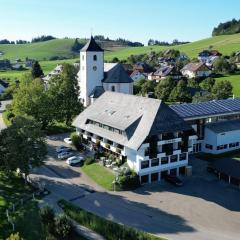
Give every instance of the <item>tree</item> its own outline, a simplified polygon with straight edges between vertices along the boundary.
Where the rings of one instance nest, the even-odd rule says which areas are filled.
[[[32,77],[35,79],[36,78],[38,78],[44,75],[44,74],[38,61],[35,61],[33,65],[31,73],[32,73]]]
[[[77,76],[77,72],[73,65],[67,64],[63,64],[63,68],[61,74],[53,78],[49,82],[49,88],[48,93],[53,103],[53,111],[57,121],[65,121],[67,125],[70,125],[74,117],[80,113],[83,109],[83,106],[79,98],[79,92],[80,90],[78,85]]]
[[[31,116],[41,124],[42,128],[46,128],[54,119],[53,107],[53,103],[54,99],[52,99],[48,96],[48,92],[45,89],[43,82],[39,79],[32,80],[30,79],[26,79],[21,82],[18,89],[13,95],[13,100],[12,105],[13,113],[17,116],[26,115]]]
[[[13,233],[5,240],[23,240],[23,238],[21,238],[18,232],[17,233]]]
[[[154,90],[156,85],[157,84],[153,81],[147,80],[149,81],[144,82],[141,87],[141,91],[140,91],[142,96],[144,96],[148,93],[150,92],[154,92]]]
[[[215,79],[210,77],[207,78],[202,81],[202,88],[207,91],[210,92],[211,92],[213,87],[215,83]]]
[[[199,80],[196,78],[191,78],[193,79],[188,79],[187,82],[187,86],[189,87],[196,88],[200,88],[199,84]]]
[[[177,85],[171,92],[170,97],[169,95],[169,100],[175,102],[190,102],[191,100],[191,96],[188,90],[186,81],[182,80],[180,80]]]
[[[48,232],[53,234],[54,232],[54,226],[55,222],[54,217],[55,217],[54,212],[52,208],[48,206],[43,207],[40,211],[40,217],[41,221],[45,227]]]
[[[155,96],[159,99],[164,100],[162,101],[167,101],[172,90],[175,86],[176,84],[175,80],[171,77],[169,77],[165,79],[160,81],[157,85],[155,89]]]
[[[84,46],[83,45],[79,43],[77,38],[76,38],[73,45],[71,49],[74,53],[75,52],[79,53],[80,49]]]
[[[37,122],[31,118],[27,117],[20,116],[15,118],[11,126],[3,130],[2,130],[0,139],[1,143],[1,160],[3,163],[4,167],[7,172],[14,171],[18,168],[27,177],[29,173],[31,167],[40,166],[43,162],[43,161],[47,152],[45,141],[45,137],[41,129],[41,125]]]
[[[223,73],[234,73],[237,68],[235,64],[234,63],[230,63],[227,59],[223,57],[220,57],[213,63],[213,67],[216,72]]]
[[[194,103],[204,102],[214,100],[214,98],[213,94],[209,92],[205,93],[202,93],[198,92],[193,96],[192,101]]]
[[[73,227],[69,219],[64,215],[60,215],[55,218],[55,230],[56,234],[59,238],[57,239],[67,239],[65,238],[69,237],[73,230]]]
[[[232,93],[233,88],[231,84],[228,80],[224,80],[222,81],[216,82],[212,89],[212,94],[214,95],[215,99],[226,99],[230,97],[233,93],[233,91]]]

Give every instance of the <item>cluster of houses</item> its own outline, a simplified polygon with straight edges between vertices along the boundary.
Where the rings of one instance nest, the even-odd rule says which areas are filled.
[[[169,106],[160,100],[146,97],[134,96],[132,92],[133,79],[129,77],[128,73],[120,63],[103,63],[104,58],[103,51],[96,43],[92,37],[85,47],[80,51],[80,66],[78,76],[79,85],[81,90],[80,99],[85,106],[85,110],[77,116],[73,123],[76,128],[76,132],[84,139],[86,143],[93,147],[98,145],[101,150],[109,152],[118,158],[126,161],[130,169],[134,170],[139,176],[141,183],[148,183],[159,181],[168,174],[176,175],[183,174],[187,174],[191,168],[188,161],[190,154],[194,152],[202,152],[218,154],[229,151],[240,149],[240,99],[235,99],[219,100],[193,104],[182,104]],[[191,65],[190,70],[185,66],[185,71],[205,71],[205,63],[199,63],[198,68]],[[148,67],[146,64],[137,64],[135,71],[139,71],[142,75]],[[163,70],[158,70],[160,72],[166,72]]]
[[[0,60],[0,70],[20,70],[26,68],[32,68],[33,64],[35,60],[34,59],[30,59],[26,58],[27,59],[23,62],[21,59],[17,59],[13,62],[9,62],[11,61],[7,59]]]
[[[198,62],[190,62],[183,67],[182,69],[178,69],[176,65],[177,61],[184,61],[189,60],[188,56],[184,54],[180,54],[180,56],[176,58],[170,57],[160,57],[158,60],[158,66],[154,67],[154,71],[144,62],[139,62],[133,66],[131,73],[130,71],[130,76],[135,82],[142,79],[149,80],[154,80],[158,82],[165,79],[167,77],[172,77],[177,80],[183,77],[191,78],[202,77],[207,77],[211,75],[212,71],[213,64],[222,54],[216,50],[208,51],[206,50],[199,53],[198,58]]]

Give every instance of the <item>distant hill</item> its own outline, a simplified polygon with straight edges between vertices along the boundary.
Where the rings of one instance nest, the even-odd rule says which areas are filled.
[[[233,20],[225,22],[226,23],[221,23],[216,27],[213,29],[212,36],[226,35],[240,33],[240,20],[233,19]]]
[[[12,61],[19,59],[23,60],[27,57],[33,59],[44,61],[44,60],[48,60],[54,57],[68,58],[69,59],[78,57],[78,53],[72,51],[72,47],[74,43],[75,39],[54,39],[47,41],[34,43],[20,44],[0,44],[0,59],[8,59]],[[115,51],[127,47],[120,43],[113,41],[97,41],[106,51]],[[85,44],[87,40],[85,39],[78,39],[79,43]]]
[[[169,49],[177,49],[185,53],[191,58],[196,58],[199,52],[203,50],[209,49],[209,48],[218,50],[225,55],[229,55],[234,51],[240,51],[240,34],[235,34],[231,35],[227,35],[217,36],[197,41],[182,45],[172,46],[169,47],[165,46],[150,46],[144,47],[126,48],[115,52],[111,52],[107,53],[105,58],[110,61],[113,57],[116,57],[120,59],[126,59],[128,56],[133,55],[148,53],[152,51],[161,51]]]

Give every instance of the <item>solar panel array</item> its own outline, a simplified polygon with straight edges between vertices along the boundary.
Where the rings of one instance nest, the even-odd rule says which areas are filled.
[[[183,118],[197,117],[202,116],[214,115],[227,113],[236,112],[240,112],[240,99],[227,99],[225,100],[216,100],[207,102],[199,103],[182,104],[169,106],[175,111],[175,112]]]

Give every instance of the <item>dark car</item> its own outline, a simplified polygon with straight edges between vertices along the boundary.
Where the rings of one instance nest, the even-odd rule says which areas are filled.
[[[165,176],[165,180],[172,184],[174,184],[176,186],[182,186],[183,184],[183,182],[177,177],[173,175],[169,175],[169,174]]]

